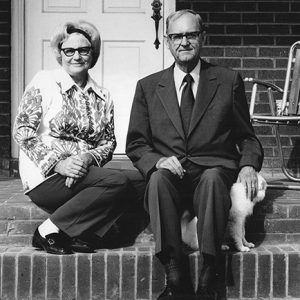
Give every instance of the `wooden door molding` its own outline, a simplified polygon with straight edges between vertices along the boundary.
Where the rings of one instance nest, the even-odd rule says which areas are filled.
[[[24,48],[25,44],[25,0],[12,0],[12,4],[11,35],[11,126],[12,130],[19,102],[22,96],[24,90],[24,86],[25,72],[24,74],[25,66]],[[12,158],[18,158],[18,148],[12,137],[11,133],[11,154]]]

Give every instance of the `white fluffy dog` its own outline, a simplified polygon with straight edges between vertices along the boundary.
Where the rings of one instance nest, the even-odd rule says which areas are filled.
[[[235,183],[232,187],[230,193],[232,204],[229,215],[228,226],[229,235],[233,239],[236,249],[243,252],[248,251],[255,246],[253,243],[248,242],[245,238],[245,221],[248,216],[252,215],[254,206],[256,203],[261,201],[264,199],[267,186],[265,179],[259,174],[257,174],[258,182],[258,192],[256,197],[252,201],[246,197],[246,192],[244,187],[242,183]],[[198,250],[197,228],[197,217],[192,218],[189,212],[185,211],[181,219],[182,241],[193,250]],[[222,249],[227,251],[229,247],[223,244]]]

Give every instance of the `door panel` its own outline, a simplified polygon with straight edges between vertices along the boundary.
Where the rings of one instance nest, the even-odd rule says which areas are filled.
[[[107,13],[111,12],[118,13],[126,12],[129,13],[136,12],[145,13],[145,9],[143,8],[142,1],[138,0],[131,0],[126,1],[118,0],[104,0],[104,12]]]
[[[44,13],[49,12],[63,12],[67,13],[76,12],[86,12],[86,0],[43,0],[43,11]]]
[[[153,12],[150,0],[44,0],[40,1],[34,0],[25,0],[25,85],[29,82],[36,72],[42,69],[50,69],[58,67],[50,48],[50,39],[54,28],[67,21],[82,19],[92,23],[99,29],[102,41],[100,58],[90,73],[101,85],[109,89],[114,100],[115,106],[115,127],[118,145],[115,154],[125,154],[125,142],[131,105],[137,80],[149,74],[164,69],[164,64],[172,62],[163,42],[164,18],[160,19],[158,35],[161,43],[159,49],[155,49],[154,43],[155,37],[155,23],[151,17]],[[161,12],[162,17],[175,9],[175,0],[164,0]]]

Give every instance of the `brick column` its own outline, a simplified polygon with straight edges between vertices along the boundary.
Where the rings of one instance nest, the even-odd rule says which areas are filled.
[[[2,0],[0,2],[0,169],[3,169],[2,162],[2,158],[10,158],[10,140],[11,136],[10,115],[10,105],[11,101],[10,96],[10,43],[11,21],[11,5],[10,1]]]

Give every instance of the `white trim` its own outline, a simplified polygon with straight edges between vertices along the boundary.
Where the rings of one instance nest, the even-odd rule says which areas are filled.
[[[24,17],[25,5],[24,0],[12,0],[11,8],[12,12],[11,27],[11,127],[13,130],[13,126],[18,106],[19,101],[23,93],[24,87],[24,67],[25,62],[24,55],[24,48],[25,36],[24,32],[25,24],[25,15]],[[18,147],[11,136],[11,154],[12,158],[18,158]],[[10,134],[12,135],[12,129]]]
[[[163,18],[162,20],[163,24],[159,23],[160,27],[162,24],[163,28],[163,34],[165,34],[166,30],[166,19],[171,13],[175,11],[176,7],[176,0],[163,0],[162,3],[163,3],[163,7],[162,12]],[[174,59],[171,54],[164,41],[165,40],[161,41],[161,45],[163,46],[163,58],[164,56],[163,63],[163,67],[164,69],[170,66],[174,61]]]

